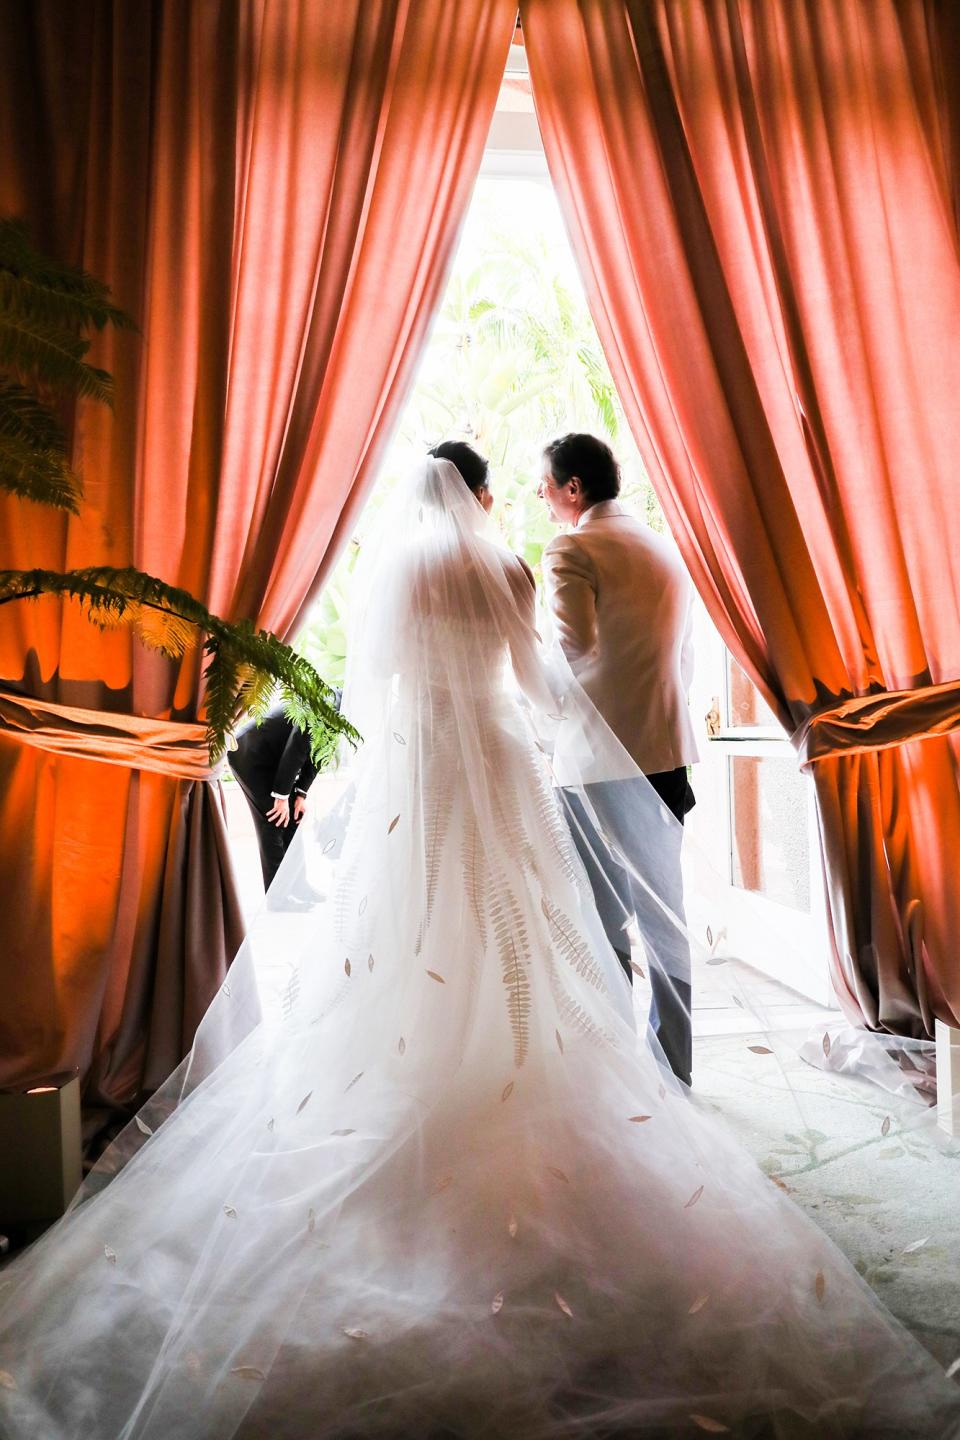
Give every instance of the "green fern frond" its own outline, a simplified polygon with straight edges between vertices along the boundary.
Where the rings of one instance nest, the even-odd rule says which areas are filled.
[[[61,327],[0,308],[0,366],[13,369],[19,374],[34,376],[38,382],[50,389],[100,401],[108,404],[112,403],[113,389],[112,377],[105,371],[89,365],[82,359],[89,348],[89,341]]]
[[[106,327],[136,328],[133,321],[109,301],[109,288],[82,270],[43,256],[34,249],[22,223],[0,218],[0,438],[5,442],[0,457],[0,490],[76,513],[83,487],[69,463],[66,439],[55,415],[43,401],[51,394],[77,396],[112,404],[113,384],[110,374],[86,362],[89,343],[84,331]]]
[[[15,219],[0,219],[0,306],[45,319],[50,323],[76,329],[92,326],[100,331],[108,324],[121,329],[137,329],[135,322],[110,302],[108,286],[80,268],[64,264],[36,251],[23,224]]]
[[[277,682],[269,672],[259,671],[254,667],[248,664],[241,666],[240,684],[237,699],[243,711],[258,721],[266,716],[275,693]]]
[[[287,715],[308,735],[312,757],[319,766],[331,758],[342,737],[355,746],[361,736],[336,709],[334,693],[308,661],[267,631],[255,631],[249,621],[230,623],[216,616],[187,592],[132,568],[93,567],[61,573],[41,570],[0,572],[0,605],[51,593],[79,601],[91,622],[105,630],[126,624],[145,642],[177,659],[202,636],[207,662],[204,673],[204,717],[213,762],[226,750],[229,735],[246,712],[262,717],[277,686]]]
[[[172,659],[182,658],[196,641],[196,626],[164,605],[160,608],[142,605],[137,602],[131,602],[128,611],[132,627],[140,642]]]
[[[58,420],[33,392],[14,381],[0,378],[0,435],[19,439],[41,451],[50,450],[63,451],[65,442],[63,430]]]
[[[0,488],[18,496],[77,513],[79,508],[80,488],[79,478],[70,466],[62,451],[34,446],[22,436],[7,434],[0,432]]]

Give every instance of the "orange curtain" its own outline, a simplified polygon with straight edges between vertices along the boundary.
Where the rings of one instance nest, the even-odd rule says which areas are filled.
[[[522,0],[521,16],[544,143],[606,354],[668,520],[721,636],[796,736],[816,783],[833,933],[835,988],[851,1018],[899,1033],[929,1034],[935,1017],[960,1020],[960,934],[958,738],[960,681],[960,512],[956,474],[960,443],[960,283],[957,221],[960,12],[930,0],[630,0]],[[888,697],[872,715],[849,705],[862,696]]]
[[[87,498],[77,520],[20,502],[0,501],[0,567],[132,564],[190,590],[217,612],[289,635],[297,625],[361,503],[411,377],[480,160],[516,15],[510,0],[337,0],[157,0],[152,4],[10,0],[0,12],[5,84],[0,95],[0,211],[26,218],[38,245],[103,277],[143,334],[100,336],[90,356],[116,375],[115,411],[81,405],[72,431]],[[0,730],[0,1085],[24,1084],[56,1071],[81,1070],[89,1104],[116,1105],[157,1084],[180,1059],[242,935],[218,786],[156,753],[186,754],[195,745],[201,692],[197,656],[175,667],[117,633],[100,636],[70,606],[47,600],[0,610],[0,685],[28,698],[7,708],[28,716],[30,741]],[[74,751],[111,743],[135,748],[150,739],[150,765],[101,764]],[[43,747],[44,708],[51,703],[50,739],[84,731],[90,710],[118,716],[62,753]],[[137,716],[184,726],[138,725]]]

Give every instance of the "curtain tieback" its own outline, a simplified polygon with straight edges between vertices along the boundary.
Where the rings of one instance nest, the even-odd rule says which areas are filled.
[[[147,717],[83,709],[45,701],[0,687],[0,733],[53,754],[90,759],[129,768],[156,772],[178,779],[204,781],[218,778],[223,764],[211,765],[205,729],[201,724],[165,721]]]
[[[791,737],[802,769],[816,762],[862,752],[891,748],[913,741],[944,735],[960,727],[960,679],[936,685],[851,698],[809,716]]]

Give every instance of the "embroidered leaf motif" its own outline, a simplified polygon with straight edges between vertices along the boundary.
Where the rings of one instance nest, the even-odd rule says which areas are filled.
[[[264,1372],[258,1368],[253,1366],[243,1365],[231,1368],[230,1373],[240,1378],[258,1380],[262,1381],[266,1378]]]
[[[329,839],[322,848],[322,854],[328,854],[333,849],[336,843],[336,837]]]
[[[431,924],[443,857],[452,813],[454,790],[450,785],[436,783],[426,800],[423,833],[425,876],[425,888],[424,913],[419,925],[414,950],[415,955],[420,955],[427,932]],[[441,739],[448,739],[449,724],[443,724]]]
[[[633,1123],[643,1123],[650,1120],[652,1117],[648,1114],[641,1114],[630,1117],[630,1121]]]
[[[391,821],[387,830],[387,835],[391,834],[398,824],[401,816],[398,813]]]
[[[582,892],[584,885],[589,883],[583,873],[573,842],[571,832],[557,799],[556,793],[547,779],[544,767],[536,767],[536,790],[533,796],[536,810],[537,835],[549,840],[563,876]]]
[[[774,1053],[771,1049],[765,1046],[759,1045],[752,1045],[747,1048],[754,1053],[764,1055],[768,1055]]]
[[[686,1203],[683,1208],[688,1209],[693,1207],[701,1197],[705,1188],[701,1184]]]
[[[569,1318],[573,1319],[573,1311],[569,1304],[559,1292],[555,1292],[554,1298],[555,1302],[562,1312]]]
[[[450,1186],[453,1182],[453,1175],[448,1175],[438,1180],[433,1187],[435,1193],[440,1193]]]
[[[506,990],[507,1009],[514,1045],[514,1063],[519,1068],[525,1060],[529,1046],[529,1019],[531,999],[528,969],[530,954],[527,926],[522,909],[503,875],[497,877],[492,893],[490,916],[501,969],[502,982]]]
[[[817,1300],[822,1303],[824,1298],[826,1285],[825,1277],[823,1271],[818,1271],[815,1280],[815,1291]]]
[[[406,742],[404,738],[400,733],[395,731],[393,734],[393,738],[401,745],[405,746]]]
[[[910,1254],[917,1251],[928,1243],[930,1237],[928,1236],[913,1242],[905,1247],[902,1252],[904,1254]]]
[[[368,897],[364,896],[358,907],[358,915],[362,917],[367,908],[368,901]]]
[[[690,1418],[699,1428],[709,1433],[730,1433],[728,1426],[710,1417],[691,1412]]]
[[[405,1039],[401,1036],[399,1040],[398,1047],[398,1051],[401,1056],[405,1054],[406,1046]]]
[[[605,990],[603,974],[583,936],[577,932],[571,919],[544,897],[541,901],[541,907],[548,922],[552,941],[557,951],[590,985],[599,990]]]
[[[342,1332],[352,1340],[370,1340],[370,1330],[361,1330],[352,1325],[345,1325]]]
[[[237,1211],[233,1205],[229,1204],[224,1204],[223,1209],[224,1213],[228,1218],[235,1219],[237,1218]]]
[[[825,1032],[822,1041],[822,1047],[824,1056],[829,1057],[831,1049],[831,1042],[829,1033]]]
[[[560,1032],[556,1028],[555,1033],[556,1043],[561,1054],[564,1054],[564,1044]]]
[[[297,1108],[297,1114],[301,1113],[309,1101],[312,1095],[312,1090],[302,1099]]]
[[[224,995],[228,997],[231,995],[231,989],[228,983],[224,983],[221,988]]]
[[[487,935],[486,900],[488,887],[484,852],[476,819],[472,815],[463,837],[462,852],[462,869],[467,900],[478,933],[481,951],[485,948]]]
[[[445,984],[444,978],[436,972],[428,969],[426,972],[429,977],[440,984]]]
[[[110,1245],[104,1244],[104,1255],[108,1262],[115,1265],[117,1262],[117,1253]]]
[[[299,995],[300,986],[299,971],[294,968],[281,995],[281,1013],[286,1020],[292,1014]]]
[[[275,1124],[275,1120],[272,1116],[268,1121],[266,1127],[269,1131],[273,1131]]]
[[[728,963],[728,957],[724,956],[713,956],[707,959],[706,964],[714,967],[723,965]]]
[[[349,958],[347,958],[344,963],[344,971],[348,978],[351,974],[351,963]]]
[[[713,943],[713,934],[712,929],[709,924],[706,928],[706,938],[708,946],[712,947]]]
[[[501,1097],[501,1101],[504,1102],[508,1099],[513,1092],[514,1088],[514,1082],[510,1081],[504,1088]]]
[[[630,966],[633,972],[640,978],[645,980],[646,978],[645,973],[641,966],[631,959],[630,962]]]
[[[358,1082],[363,1076],[364,1072],[359,1072],[347,1086],[344,1093],[349,1092]]]
[[[311,1207],[308,1212],[307,1227],[308,1233],[312,1233],[315,1231],[316,1219],[315,1211],[313,1207]]]
[[[884,1138],[889,1134],[891,1127],[891,1119],[889,1115],[884,1118],[881,1127],[881,1134]]]
[[[772,1175],[768,1177],[777,1187],[785,1191],[788,1191],[788,1187],[781,1177],[776,1175]]]
[[[511,1215],[508,1224],[508,1233],[512,1239],[516,1238],[518,1231],[518,1222],[515,1216]]]
[[[616,1044],[616,1038],[612,1033],[601,1030],[586,1009],[570,995],[558,971],[553,951],[548,951],[547,956],[549,981],[554,999],[563,1024],[596,1045]],[[563,1047],[560,1040],[561,1053]]]
[[[331,1132],[332,1136],[339,1137],[347,1136],[356,1133],[355,1129],[351,1128],[344,1128],[342,1129],[338,1129]]]
[[[151,1129],[142,1119],[139,1114],[134,1117],[137,1127],[144,1135],[149,1136],[154,1132]]]
[[[693,1301],[688,1310],[688,1314],[692,1315],[697,1313],[702,1310],[709,1300],[709,1294],[704,1294],[699,1296]]]
[[[371,973],[373,971],[375,962],[372,953],[368,955],[368,969]]]
[[[494,1297],[491,1303],[491,1310],[492,1314],[497,1315],[503,1307],[504,1301],[504,1291],[499,1291]]]
[[[564,1183],[569,1183],[569,1178],[563,1171],[556,1167],[552,1166],[546,1166],[547,1170],[557,1179]]]

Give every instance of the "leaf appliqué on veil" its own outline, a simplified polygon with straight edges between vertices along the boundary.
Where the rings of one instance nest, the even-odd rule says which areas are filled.
[[[490,910],[493,933],[501,967],[502,980],[507,992],[507,1006],[514,1046],[514,1062],[518,1067],[522,1065],[529,1051],[529,1020],[531,1005],[529,966],[531,955],[528,931],[522,908],[503,877],[499,877],[493,888]]]

